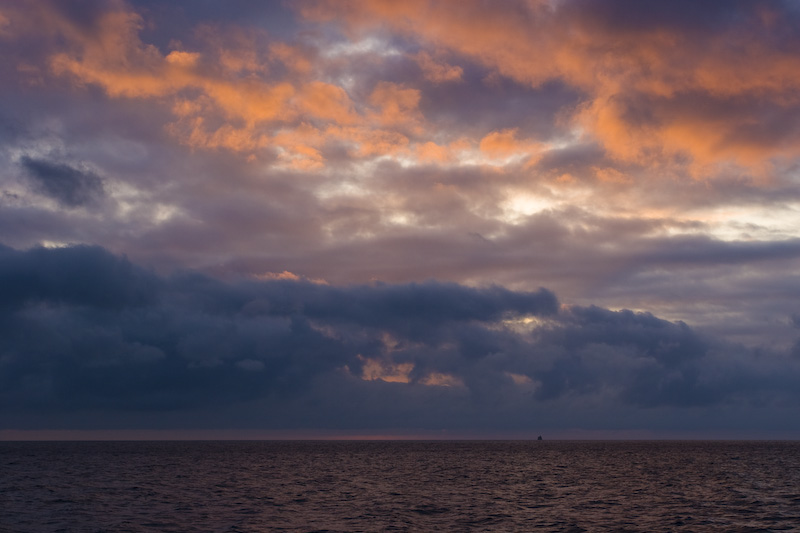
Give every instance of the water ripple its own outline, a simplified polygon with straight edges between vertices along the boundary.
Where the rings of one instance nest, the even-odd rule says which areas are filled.
[[[0,532],[69,531],[85,532],[114,531],[277,531],[538,530],[568,532],[597,531],[788,531],[800,525],[800,442],[530,442],[118,442],[0,443]]]

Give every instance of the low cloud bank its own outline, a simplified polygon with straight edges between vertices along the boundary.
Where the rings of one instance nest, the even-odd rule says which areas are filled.
[[[400,429],[518,430],[543,426],[629,429],[689,429],[718,423],[729,429],[763,428],[798,430],[800,426],[781,414],[796,413],[800,362],[796,356],[748,349],[700,333],[684,323],[662,320],[648,313],[560,305],[551,291],[518,292],[495,286],[478,288],[439,282],[337,286],[285,279],[226,281],[187,271],[163,278],[99,247],[76,246],[63,248],[0,249],[0,429],[213,428]]]

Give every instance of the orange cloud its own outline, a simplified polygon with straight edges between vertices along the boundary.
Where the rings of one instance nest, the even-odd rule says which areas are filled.
[[[722,166],[732,164],[762,172],[773,158],[800,155],[800,132],[783,124],[786,112],[800,112],[800,57],[745,32],[725,31],[691,40],[674,27],[661,27],[646,31],[614,27],[556,2],[530,1],[500,9],[476,0],[463,0],[455,17],[451,4],[430,0],[318,1],[308,3],[300,11],[305,17],[346,23],[356,38],[360,29],[387,28],[417,38],[423,49],[411,57],[432,83],[458,82],[464,71],[440,59],[450,52],[479,63],[495,73],[534,87],[555,79],[579,89],[584,102],[559,114],[566,124],[604,147],[608,155],[621,161],[652,165],[685,164],[696,178],[709,175]],[[0,29],[6,37],[34,31],[54,47],[46,63],[51,73],[73,79],[77,85],[98,85],[112,98],[151,99],[170,108],[175,120],[166,128],[182,142],[196,148],[226,149],[250,154],[273,147],[279,164],[311,170],[324,165],[325,144],[342,143],[354,158],[401,156],[425,163],[453,162],[452,134],[426,121],[420,109],[421,89],[394,81],[373,81],[372,90],[333,75],[348,59],[330,59],[302,47],[271,41],[254,31],[206,26],[196,29],[199,49],[191,49],[175,41],[167,54],[139,38],[146,22],[117,1],[90,26],[77,25],[45,1],[21,9],[3,6]],[[528,165],[535,163],[542,146],[506,129],[470,141],[497,165],[506,165],[509,158],[528,157]],[[764,8],[754,30],[765,32],[781,22]],[[27,64],[18,69],[39,80],[46,69]],[[310,139],[298,138],[310,132],[308,123],[317,130]],[[292,129],[297,129],[289,144],[281,144]]]
[[[200,53],[185,52],[176,50],[169,53],[165,58],[167,62],[173,65],[189,68],[194,67],[197,63],[200,57]]]
[[[450,374],[446,374],[437,372],[432,372],[419,381],[421,384],[430,386],[453,387],[464,387],[464,382],[459,378]]]
[[[213,77],[196,68],[200,57],[199,52],[173,51],[164,56],[154,47],[140,42],[138,35],[143,23],[138,14],[125,12],[111,12],[102,14],[96,34],[86,36],[61,19],[54,29],[73,38],[72,44],[76,51],[55,53],[51,58],[50,67],[56,75],[70,75],[79,83],[100,85],[112,97],[144,98],[176,95],[188,89],[198,90],[212,101],[216,108],[229,118],[237,119],[252,124],[262,121],[285,119],[290,115],[287,103],[296,91],[288,82],[273,84],[253,79],[233,80]]]
[[[400,363],[398,364],[381,361],[377,359],[366,358],[358,356],[363,361],[362,374],[362,379],[369,381],[379,380],[387,382],[406,383],[410,382],[409,376],[414,367],[414,363]]]
[[[145,24],[142,17],[126,10],[122,4],[112,4],[113,10],[100,15],[93,31],[75,26],[58,12],[43,5],[36,15],[42,27],[68,44],[49,55],[49,67],[52,74],[71,78],[79,86],[90,84],[100,86],[111,98],[153,99],[168,105],[175,119],[165,128],[184,144],[199,149],[223,149],[252,154],[269,147],[277,150],[277,164],[300,170],[315,170],[326,164],[321,150],[328,143],[349,144],[351,157],[364,158],[402,154],[409,156],[418,155],[427,161],[448,159],[444,149],[423,139],[416,150],[417,137],[424,133],[424,118],[419,110],[420,90],[397,83],[377,81],[365,102],[355,103],[344,88],[331,82],[307,78],[313,69],[309,54],[297,47],[278,42],[270,43],[265,54],[256,49],[259,37],[236,29],[222,30],[208,26],[199,27],[197,34],[208,49],[192,50],[176,42],[170,52],[163,54],[157,48],[141,41],[139,34]],[[268,61],[277,61],[288,69],[279,76],[269,75]],[[445,69],[439,74],[453,77]]]
[[[283,148],[284,152],[278,157],[290,168],[297,170],[312,170],[322,168],[326,162],[319,150],[330,139],[326,134],[308,123],[302,123],[298,126],[279,131],[272,139],[272,144]]]
[[[382,126],[412,125],[421,118],[417,110],[420,98],[420,91],[416,89],[406,88],[399,84],[387,82],[379,82],[369,97],[369,102],[378,109],[378,113],[373,116]]]
[[[422,162],[441,163],[446,163],[451,159],[450,154],[448,149],[433,142],[428,142],[416,146],[416,156],[418,160]]]
[[[353,105],[347,93],[341,87],[318,81],[313,81],[303,87],[296,99],[298,105],[302,111],[311,116],[340,124],[353,124],[359,120],[353,109]]]
[[[480,150],[489,158],[498,160],[515,157],[535,158],[528,160],[528,164],[534,161],[540,150],[540,145],[533,141],[517,139],[518,128],[491,132],[481,139],[479,146]]]
[[[491,157],[506,157],[514,154],[518,152],[520,148],[520,143],[516,138],[517,129],[508,129],[501,131],[495,131],[488,134],[480,141],[480,149],[485,153]]]
[[[407,136],[395,131],[385,130],[347,129],[338,131],[342,132],[341,138],[350,140],[355,143],[356,147],[350,154],[360,158],[372,156],[389,155],[395,155],[407,152],[410,142]]]
[[[421,51],[413,57],[421,69],[426,79],[434,83],[458,82],[462,81],[463,69],[458,66],[453,66],[441,61],[435,61],[426,51]]]
[[[325,159],[317,149],[306,145],[294,145],[291,150],[283,153],[278,157],[285,162],[289,168],[304,171],[315,170],[323,168]]]
[[[269,48],[270,54],[273,59],[278,60],[291,70],[302,74],[306,74],[310,73],[313,67],[311,60],[297,47],[290,46],[284,43],[272,43]]]
[[[254,276],[258,279],[267,280],[281,280],[300,281],[301,277],[289,271],[285,270],[279,273],[273,272],[269,272],[261,274]]]
[[[508,372],[504,372],[512,381],[516,385],[522,386],[531,384],[534,381],[526,375]]]
[[[477,0],[460,1],[457,16],[450,3],[433,0],[410,0],[402,3],[389,0],[319,0],[306,5],[300,12],[309,19],[342,21],[353,31],[383,27],[420,38],[424,44],[460,53],[511,79],[534,86],[557,78],[585,92],[585,103],[574,116],[575,124],[602,144],[615,158],[635,162],[673,161],[675,157],[688,158],[696,175],[703,174],[716,164],[729,162],[756,169],[775,156],[794,156],[800,153],[800,138],[793,130],[781,133],[779,138],[766,143],[755,135],[741,135],[741,131],[768,120],[773,131],[780,130],[780,111],[800,106],[800,57],[791,49],[781,48],[763,37],[781,31],[779,18],[766,7],[751,7],[755,14],[746,29],[735,25],[701,37],[686,34],[678,27],[661,26],[651,29],[617,27],[561,3],[535,1],[504,4],[505,9]],[[699,106],[698,96],[732,105],[735,111],[702,118],[675,112],[675,103]],[[648,117],[638,116],[635,107],[643,99],[652,111]],[[424,51],[416,59],[423,69],[435,70]],[[760,111],[767,101],[775,111]]]

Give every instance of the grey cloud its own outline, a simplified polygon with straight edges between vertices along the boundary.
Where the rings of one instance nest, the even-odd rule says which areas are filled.
[[[580,176],[582,171],[585,171],[593,165],[600,163],[604,163],[604,151],[598,146],[594,144],[581,144],[565,148],[549,150],[545,153],[537,164],[537,168],[546,171],[567,171],[572,172]]]
[[[552,138],[567,132],[567,125],[558,125],[558,114],[577,105],[582,95],[576,90],[559,82],[552,82],[536,87],[516,83],[501,77],[495,83],[487,84],[486,80],[487,72],[467,63],[464,83],[435,85],[424,89],[419,106],[428,120],[447,131],[469,132],[480,137],[492,131],[513,128],[518,128],[518,137],[540,139]]]
[[[135,266],[125,259],[116,258],[101,248],[85,246],[76,246],[56,249],[35,248],[26,252],[20,252],[7,247],[0,248],[0,284],[4,287],[2,305],[17,308],[31,302],[43,302],[101,308],[119,308],[150,303],[154,298],[158,282],[154,276]]]
[[[288,395],[302,388],[312,376],[348,364],[360,368],[359,354],[381,351],[380,334],[386,330],[427,337],[448,322],[483,322],[523,314],[552,314],[557,304],[550,292],[517,293],[499,288],[475,289],[432,282],[418,285],[339,288],[291,282],[228,284],[190,272],[162,280],[99,248],[75,247],[59,249],[34,249],[23,253],[5,247],[0,255],[4,311],[4,405],[29,408],[42,403],[57,411],[108,405],[122,409],[169,409],[215,401],[230,402],[282,391]],[[342,334],[323,333],[319,328],[326,324],[335,330],[341,326]],[[262,372],[251,371],[263,365]]]
[[[612,311],[593,306],[573,308],[566,316],[560,327],[546,333],[540,341],[545,347],[556,347],[564,353],[541,376],[543,387],[536,393],[543,400],[575,392],[595,392],[605,387],[618,388],[617,392],[625,401],[644,406],[668,405],[691,405],[721,399],[710,390],[695,391],[695,364],[706,356],[710,348],[709,342],[683,323],[675,323],[659,319],[648,313],[634,313],[630,311]],[[598,356],[605,357],[606,361],[597,361]]]
[[[599,401],[611,413],[621,410],[716,408],[735,401],[746,407],[797,396],[789,376],[798,375],[797,360],[789,355],[757,353],[704,336],[685,324],[662,320],[650,314],[575,306],[561,310],[550,291],[520,292],[497,287],[477,288],[438,282],[333,286],[283,280],[226,282],[190,271],[162,278],[98,247],[73,247],[60,249],[0,250],[0,286],[4,287],[0,317],[0,423],[4,427],[52,427],[53,420],[71,420],[97,427],[158,427],[182,413],[191,427],[282,427],[383,428],[462,427],[520,429],[522,424],[552,419],[547,410],[558,409],[565,425],[585,419],[587,406]],[[361,378],[368,358],[388,367],[410,363],[409,384]],[[431,375],[448,375],[465,385],[441,386],[424,384]],[[537,326],[513,326],[523,317],[536,317]],[[722,374],[716,370],[724,353],[732,354]]]
[[[79,169],[63,163],[57,163],[46,160],[24,156],[20,161],[38,191],[52,198],[67,207],[76,207],[90,205],[101,199],[105,193],[102,178],[93,172]]]

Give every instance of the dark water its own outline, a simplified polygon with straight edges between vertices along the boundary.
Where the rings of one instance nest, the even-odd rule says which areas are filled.
[[[0,531],[418,531],[771,531],[800,530],[800,442],[551,442],[120,442],[0,443]]]

